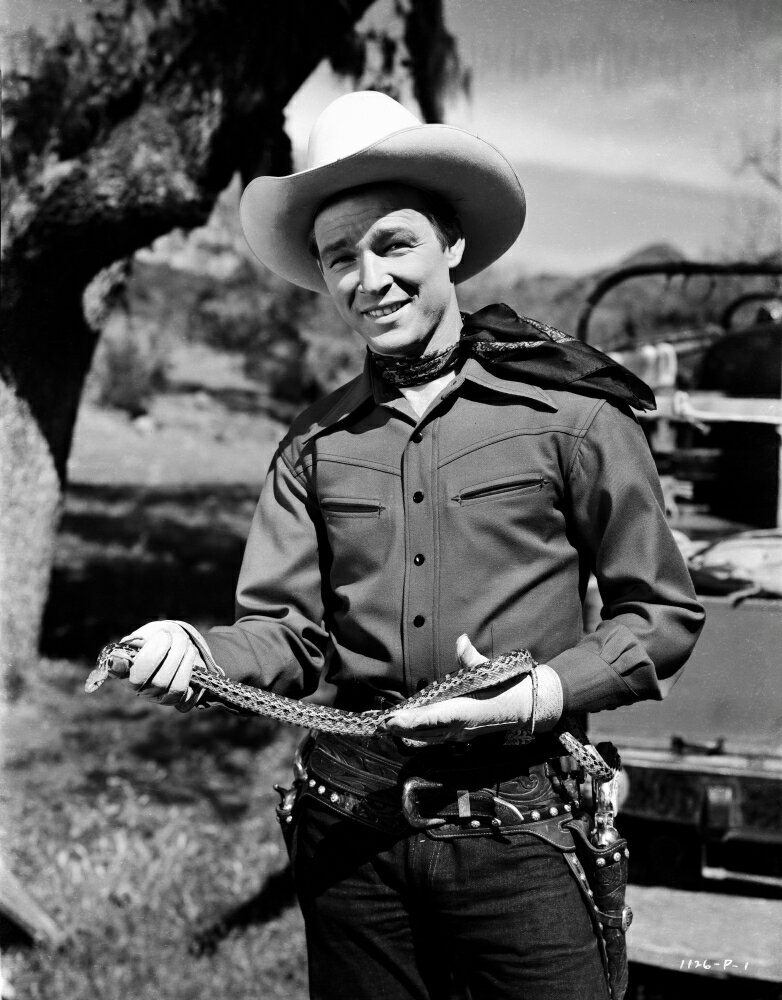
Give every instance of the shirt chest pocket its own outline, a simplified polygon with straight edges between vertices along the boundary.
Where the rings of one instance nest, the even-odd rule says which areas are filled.
[[[387,501],[372,495],[351,496],[327,494],[319,501],[330,553],[329,576],[333,591],[338,592],[354,586],[371,587],[373,581],[387,569],[393,545],[394,527]]]
[[[540,494],[549,483],[541,473],[529,472],[531,473],[518,473],[477,483],[464,484],[450,499],[462,507],[502,501],[522,501],[527,497],[531,498],[536,494]]]
[[[327,496],[322,499],[320,504],[323,515],[327,521],[351,518],[377,520],[386,508],[379,498],[338,496]]]

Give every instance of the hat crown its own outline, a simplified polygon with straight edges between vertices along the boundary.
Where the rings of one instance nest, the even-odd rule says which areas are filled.
[[[307,157],[307,169],[318,168],[350,156],[400,130],[422,126],[422,122],[394,99],[383,93],[372,91],[359,91],[342,96],[328,105],[315,122],[310,135]]]

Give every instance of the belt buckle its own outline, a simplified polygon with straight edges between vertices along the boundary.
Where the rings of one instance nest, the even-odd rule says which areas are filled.
[[[424,829],[444,825],[446,821],[445,817],[427,817],[421,816],[418,801],[418,791],[426,789],[439,789],[443,787],[439,784],[417,777],[411,777],[404,782],[402,790],[402,812],[407,823],[415,829]]]

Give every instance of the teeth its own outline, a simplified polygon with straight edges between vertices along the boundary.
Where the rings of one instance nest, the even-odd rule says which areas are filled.
[[[391,305],[367,311],[366,315],[374,319],[389,315],[401,309],[406,303],[397,303]]]

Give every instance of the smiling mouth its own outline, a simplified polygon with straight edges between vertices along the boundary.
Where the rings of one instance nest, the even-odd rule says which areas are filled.
[[[379,319],[393,314],[405,306],[409,300],[405,300],[407,301],[394,303],[387,305],[364,311],[364,315],[372,319]]]

